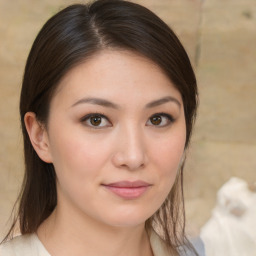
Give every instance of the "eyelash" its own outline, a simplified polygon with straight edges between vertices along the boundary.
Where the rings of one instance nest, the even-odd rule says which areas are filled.
[[[92,113],[88,114],[81,119],[82,124],[83,123],[86,123],[88,121],[89,123],[90,119],[90,118],[95,117],[100,117],[102,119],[108,120],[106,121],[111,124],[110,125],[106,127],[108,127],[112,126],[112,124],[109,120],[104,114],[96,112],[97,113]],[[100,129],[105,127],[107,126],[95,126],[91,124],[87,124],[85,125],[93,129]]]
[[[149,117],[149,118],[146,124],[149,122],[151,122],[152,123],[146,126],[152,126],[160,128],[166,127],[170,125],[175,122],[175,120],[172,115],[166,113],[162,113],[162,112],[160,113],[156,113]],[[90,118],[95,117],[99,117],[99,118],[107,120],[107,122],[111,125],[104,126],[100,126],[89,124],[87,124],[85,125],[93,129],[99,129],[107,127],[111,127],[112,125],[112,124],[108,118],[107,118],[104,114],[100,113],[95,112],[97,113],[92,113],[85,115],[82,119],[81,117],[81,122],[83,123],[90,122]],[[164,116],[164,118],[167,118],[168,123],[164,125],[154,125],[152,122],[152,118],[154,118],[155,117],[159,117],[163,118],[161,119],[161,123]]]
[[[169,125],[170,125],[175,122],[175,120],[172,115],[166,113],[160,112],[161,113],[156,113],[152,115],[149,119],[150,120],[154,117],[158,117],[158,116],[162,118],[165,117],[163,118],[167,118],[168,122],[167,124],[160,126],[162,125],[153,125],[153,124],[151,125],[159,128],[166,127]]]

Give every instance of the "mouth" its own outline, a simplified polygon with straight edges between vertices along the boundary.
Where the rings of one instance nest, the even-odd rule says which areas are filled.
[[[146,182],[139,180],[135,181],[122,181],[106,184],[102,184],[107,190],[124,199],[136,199],[142,196],[142,195],[153,185]]]

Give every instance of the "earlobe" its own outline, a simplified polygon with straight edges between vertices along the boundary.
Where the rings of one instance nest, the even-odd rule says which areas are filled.
[[[25,115],[24,120],[27,132],[29,136],[32,145],[34,149],[37,153],[40,159],[48,163],[52,163],[52,157],[51,157],[49,141],[47,132],[44,126],[37,120],[36,115],[35,113],[31,112],[27,112]]]

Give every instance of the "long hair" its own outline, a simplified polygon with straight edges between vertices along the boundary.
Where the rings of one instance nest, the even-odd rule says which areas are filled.
[[[195,76],[187,54],[179,40],[172,30],[158,17],[148,9],[137,4],[120,0],[98,0],[88,4],[80,4],[72,5],[59,12],[47,21],[37,36],[34,42],[28,57],[25,69],[20,99],[20,117],[24,141],[25,175],[19,199],[19,207],[12,226],[6,238],[11,237],[15,224],[19,223],[21,234],[34,233],[39,226],[53,211],[57,203],[56,182],[55,171],[53,165],[43,162],[38,156],[32,146],[24,122],[24,117],[27,112],[34,112],[41,123],[47,125],[50,105],[51,100],[61,80],[70,69],[78,65],[101,50],[108,49],[124,49],[133,51],[153,61],[162,69],[182,95],[186,124],[186,138],[185,149],[188,147],[197,107],[197,86]],[[174,253],[178,253],[178,247],[187,242],[184,229],[185,225],[183,187],[183,165],[177,176],[176,181],[167,198],[161,207],[146,223],[147,230],[155,229]]]

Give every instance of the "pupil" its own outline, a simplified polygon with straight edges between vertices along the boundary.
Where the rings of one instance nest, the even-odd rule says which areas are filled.
[[[101,117],[99,116],[94,116],[93,118],[92,116],[90,120],[92,125],[96,126],[100,125],[101,121]]]
[[[161,117],[159,116],[154,116],[156,117],[152,117],[151,120],[152,124],[157,125],[159,125],[161,122]]]

